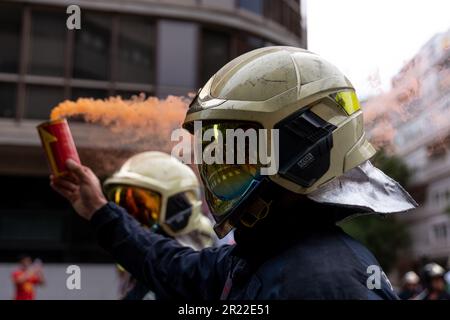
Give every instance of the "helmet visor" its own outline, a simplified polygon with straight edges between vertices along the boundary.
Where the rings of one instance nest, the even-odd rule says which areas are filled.
[[[254,123],[237,123],[226,122],[203,125],[203,137],[212,137],[211,141],[202,142],[204,159],[199,167],[199,171],[203,182],[206,187],[206,199],[211,210],[216,219],[224,215],[237,205],[239,201],[246,193],[254,181],[259,179],[261,166],[257,160],[258,134],[259,125]],[[223,161],[210,162],[204,157],[211,154],[216,157],[218,152],[220,155],[215,159],[222,159]],[[209,134],[206,132],[210,130]]]
[[[159,221],[161,206],[161,196],[159,193],[143,188],[133,186],[121,185],[115,185],[107,191],[107,196],[109,200],[114,202],[118,205],[122,207],[131,215],[144,226],[151,227]]]

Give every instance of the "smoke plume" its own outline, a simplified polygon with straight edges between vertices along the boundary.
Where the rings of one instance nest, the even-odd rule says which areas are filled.
[[[118,96],[105,99],[80,98],[75,101],[66,100],[57,105],[51,112],[50,118],[53,120],[61,118],[67,118],[92,124],[92,128],[87,128],[90,147],[79,150],[82,161],[87,165],[94,166],[100,174],[108,174],[115,170],[131,155],[138,152],[156,150],[170,153],[173,144],[170,140],[171,132],[175,129],[181,127],[188,107],[189,97],[168,96],[165,100],[154,97],[146,97],[142,94],[127,100]],[[99,134],[99,130],[93,129],[106,129],[103,134]]]

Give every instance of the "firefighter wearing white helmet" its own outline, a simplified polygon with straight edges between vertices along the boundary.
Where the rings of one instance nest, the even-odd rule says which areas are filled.
[[[403,278],[403,284],[408,284],[406,285],[413,284],[418,284],[420,281],[420,279],[418,275],[413,271],[410,271],[406,273]]]
[[[413,271],[409,271],[403,276],[402,281],[402,289],[400,293],[399,294],[400,299],[405,300],[410,300],[415,298],[421,291],[420,283],[420,279],[418,275]]]
[[[168,235],[174,237],[181,243],[198,250],[213,244],[214,237],[210,221],[201,211],[201,199],[199,182],[193,170],[175,158],[165,153],[156,151],[150,151],[137,154],[128,159],[117,172],[104,182],[104,188],[108,199],[123,207],[143,225],[156,230],[160,228]]]
[[[434,261],[425,265],[422,270],[422,278],[424,286],[424,290],[415,298],[418,300],[450,300],[450,294],[446,290],[446,282],[444,278],[445,273],[445,269]]]
[[[128,159],[117,172],[104,182],[105,193],[109,200],[126,209],[127,213],[131,215],[146,228],[152,229],[153,232],[162,233],[174,238],[181,244],[199,250],[213,245],[215,238],[211,223],[207,217],[201,213],[201,204],[200,189],[197,177],[191,169],[173,157],[165,153],[156,151],[150,151],[137,154]],[[118,265],[118,271],[120,278],[120,292],[122,299],[130,300],[153,299],[158,298],[148,287],[134,279],[122,266]]]
[[[135,276],[148,282],[158,294],[166,297],[191,299],[398,299],[375,257],[362,245],[347,235],[336,225],[336,221],[353,214],[374,212],[382,214],[407,211],[415,207],[415,202],[397,183],[369,164],[368,160],[375,152],[364,134],[362,112],[352,85],[338,69],[317,55],[301,49],[289,47],[268,47],[249,52],[231,61],[221,69],[205,84],[191,104],[184,123],[185,128],[195,134],[198,128],[205,133],[213,131],[215,138],[226,137],[229,129],[278,129],[279,145],[271,131],[267,132],[269,153],[278,150],[279,156],[276,173],[262,174],[267,162],[252,162],[249,155],[242,162],[227,163],[210,161],[199,164],[199,171],[205,187],[206,200],[216,221],[215,231],[221,238],[234,228],[236,244],[213,249],[205,249],[197,253],[179,247],[175,242],[165,241],[155,233],[145,233],[129,220],[120,208],[108,203],[94,213],[80,210],[80,214],[90,219],[101,245],[132,270]],[[250,139],[245,139],[240,148],[251,150]],[[211,148],[215,155],[225,154],[226,150]],[[94,198],[84,202],[85,208],[89,202],[102,203]],[[87,190],[92,190],[93,182],[85,185]],[[203,143],[204,150],[209,150],[209,144]],[[138,255],[130,257],[130,249]],[[73,172],[80,171],[74,163]]]
[[[296,194],[304,194],[318,202],[337,204],[362,210],[383,213],[406,211],[414,207],[415,203],[397,183],[372,167],[367,161],[375,154],[375,150],[368,141],[364,132],[363,114],[353,86],[347,78],[334,66],[319,56],[306,50],[290,47],[268,47],[249,52],[227,64],[208,80],[191,104],[183,126],[193,133],[195,121],[202,121],[202,131],[212,128],[221,131],[224,137],[228,129],[277,129],[279,134],[278,151],[270,142],[272,131],[268,131],[267,149],[279,153],[278,173],[267,176],[260,175],[262,164],[231,165],[227,164],[200,164],[199,169],[205,186],[208,203],[217,221],[215,229],[219,236],[223,236],[233,228],[239,225],[251,226],[264,217],[275,193],[272,191],[274,184]],[[325,186],[334,181],[331,192]],[[364,180],[371,180],[371,185],[363,185]],[[367,187],[374,191],[367,193]],[[356,186],[350,183],[357,180]],[[360,166],[357,171],[350,170]]]

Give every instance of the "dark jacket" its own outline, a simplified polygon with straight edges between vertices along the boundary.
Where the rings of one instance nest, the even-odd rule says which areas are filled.
[[[91,223],[95,230],[99,244],[139,281],[149,286],[160,299],[207,300],[230,299],[399,299],[383,276],[380,289],[369,289],[366,282],[371,274],[366,269],[371,265],[378,265],[377,261],[365,247],[347,235],[336,225],[311,222],[294,224],[298,219],[284,221],[284,229],[269,221],[261,227],[246,233],[235,232],[237,245],[227,245],[217,248],[209,248],[197,251],[182,246],[174,240],[145,230],[121,208],[109,202],[93,215]]]

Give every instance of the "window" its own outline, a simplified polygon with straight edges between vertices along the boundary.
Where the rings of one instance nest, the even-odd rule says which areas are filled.
[[[71,31],[75,33],[74,68],[73,73],[73,78],[103,80],[109,80],[110,76],[109,67],[110,69],[111,17],[107,15],[89,12],[83,13],[82,20],[82,26],[81,30]]]
[[[117,90],[116,90],[114,94],[114,96],[119,96],[123,99],[130,99],[134,96],[139,97],[140,93],[144,93],[146,97],[153,95],[151,92],[135,91]]]
[[[228,34],[214,31],[204,30],[202,38],[203,42],[202,45],[203,49],[202,52],[203,56],[201,62],[201,79],[202,85],[215,73],[230,60],[230,38]]]
[[[264,16],[274,21],[283,26],[288,30],[300,37],[302,36],[301,27],[300,1],[296,0],[264,0]],[[248,2],[253,2],[250,0],[248,0]]]
[[[4,83],[0,82],[0,118],[10,118],[15,116],[16,94],[16,84],[8,83]]]
[[[437,141],[439,142],[436,142],[427,146],[428,156],[430,160],[437,160],[442,159],[446,156],[447,150],[447,146],[443,143],[441,141]]]
[[[62,215],[56,213],[50,214],[43,212],[30,211],[16,212],[20,210],[3,211],[1,216],[0,214],[0,240],[5,241],[53,241],[58,242],[62,240],[62,225],[63,219]]]
[[[89,262],[111,262],[110,258],[95,244],[94,237],[87,222],[73,213],[69,203],[48,187],[48,177],[20,176],[8,176],[2,175],[0,187],[2,198],[0,202],[0,249],[2,262],[9,261],[16,261],[18,254],[25,252],[34,256],[38,256],[48,262],[66,262],[70,261]],[[27,197],[23,196],[26,191]]]
[[[247,10],[256,14],[261,15],[263,14],[264,5],[264,1],[262,0],[239,0],[239,7],[243,9]]]
[[[263,39],[257,37],[251,36],[240,36],[238,39],[238,53],[239,55],[252,50],[266,46],[265,45],[265,43]]]
[[[29,4],[23,5],[0,1],[0,86],[0,118],[11,118],[16,116],[16,110],[24,111],[19,113],[21,117],[35,119],[47,119],[52,108],[66,98],[76,99],[80,97],[105,98],[116,92],[153,93],[155,74],[155,26],[152,19],[138,15],[127,15],[104,13],[86,10],[82,12],[82,30],[67,30],[65,7]],[[20,66],[26,66],[25,75],[18,78]],[[24,48],[28,49],[27,56],[20,53],[22,39]],[[29,33],[22,38],[22,24]],[[19,61],[25,57],[28,61]]]
[[[433,229],[436,240],[443,240],[447,239],[447,223],[443,222],[444,223],[441,223],[433,225]]]
[[[440,195],[439,192],[436,191],[433,195],[433,200],[435,205],[439,205],[440,197],[439,199]]]
[[[120,17],[118,48],[117,75],[117,81],[124,82],[131,82],[152,84],[154,77],[154,51],[155,45],[154,41],[155,37],[153,24],[149,22],[147,18],[127,17]]]
[[[276,22],[281,24],[282,22],[282,1],[278,0],[267,0],[266,3],[266,9],[265,16],[270,19]]]
[[[30,85],[26,87],[26,104],[25,117],[32,119],[48,119],[50,115],[50,111],[58,104],[64,99],[63,87],[55,87],[35,85]]]
[[[103,99],[107,97],[108,97],[108,92],[107,90],[99,89],[79,88],[73,88],[72,91],[71,100],[75,100],[79,98],[84,98]]]
[[[290,24],[288,29],[294,33],[295,34],[299,36],[301,35],[301,28],[300,21],[300,17],[298,13],[292,10],[291,12],[290,10]]]
[[[0,72],[14,73],[18,72],[19,51],[21,35],[21,19],[22,15],[21,6],[3,3],[0,3],[0,41],[1,45],[0,54]]]
[[[30,60],[28,73],[41,75],[64,76],[64,63],[66,39],[66,16],[64,11],[32,11],[32,18],[30,44]]]

